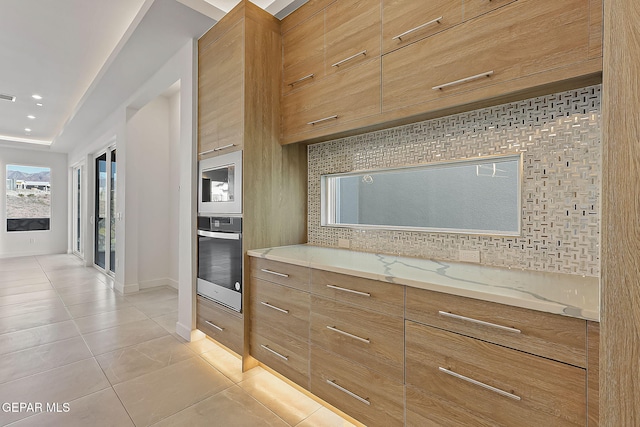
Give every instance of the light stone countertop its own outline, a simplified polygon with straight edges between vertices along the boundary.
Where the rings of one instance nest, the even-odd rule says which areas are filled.
[[[599,321],[599,279],[595,277],[502,268],[457,262],[429,260],[314,246],[304,244],[253,250],[248,251],[248,255],[291,264],[356,276],[493,302],[594,321]]]

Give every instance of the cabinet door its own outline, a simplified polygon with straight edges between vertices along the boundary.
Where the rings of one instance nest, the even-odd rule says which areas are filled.
[[[284,94],[313,83],[324,77],[324,11],[320,11],[305,21],[283,34],[282,38],[283,50],[283,90]]]
[[[383,52],[386,53],[432,35],[461,22],[462,18],[462,0],[435,0],[427,2],[423,0],[383,0]]]
[[[225,150],[241,148],[243,135],[244,115],[244,61],[243,48],[244,20],[235,25],[199,55],[199,89],[198,93],[199,141],[198,153],[205,156],[213,154],[214,150],[224,152]]]
[[[383,112],[435,100],[557,68],[567,66],[587,59],[589,40],[589,0],[521,0],[411,45],[383,56]],[[476,100],[471,93],[462,103]],[[492,97],[509,91],[502,87]]]
[[[333,3],[326,10],[326,20],[325,47],[326,55],[325,68],[327,74],[339,72],[369,59],[378,57],[380,53],[380,35],[381,29],[380,0],[344,0]]]
[[[376,59],[335,74],[313,85],[285,96],[282,105],[282,115],[283,135],[288,136],[302,134],[317,136],[329,134],[335,127],[356,119],[380,113],[380,60]]]
[[[463,0],[463,20],[468,20],[494,10],[498,8],[513,2],[517,0]]]

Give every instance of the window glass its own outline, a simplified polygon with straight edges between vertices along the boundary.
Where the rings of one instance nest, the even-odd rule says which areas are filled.
[[[23,231],[50,230],[51,206],[51,168],[17,165],[6,165],[6,207],[7,231]]]

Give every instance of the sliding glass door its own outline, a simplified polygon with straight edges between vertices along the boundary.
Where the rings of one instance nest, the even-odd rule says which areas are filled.
[[[95,158],[95,190],[94,253],[94,263],[99,267],[109,273],[115,273],[115,229],[116,195],[116,152],[115,148],[111,148]]]
[[[77,166],[72,169],[73,195],[72,193],[73,201],[73,220],[72,231],[73,240],[72,238],[73,253],[81,257],[84,255],[82,236],[82,211],[81,209],[83,200],[82,195],[82,180],[83,166]]]

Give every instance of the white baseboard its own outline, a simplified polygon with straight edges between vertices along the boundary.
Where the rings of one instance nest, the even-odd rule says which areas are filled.
[[[177,321],[176,326],[176,333],[180,336],[186,340],[190,342],[197,341],[205,337],[205,334],[200,331],[196,329],[191,330],[191,327],[188,327]]]
[[[128,294],[132,293],[137,292],[141,289],[140,288],[138,284],[129,284],[125,285],[117,281],[114,281],[114,290],[122,294]]]
[[[0,253],[0,259],[11,258],[23,257],[32,256],[36,256],[53,255],[64,254],[64,252],[57,252],[37,251],[26,251],[28,252],[23,252],[17,253],[13,252],[9,253]]]

